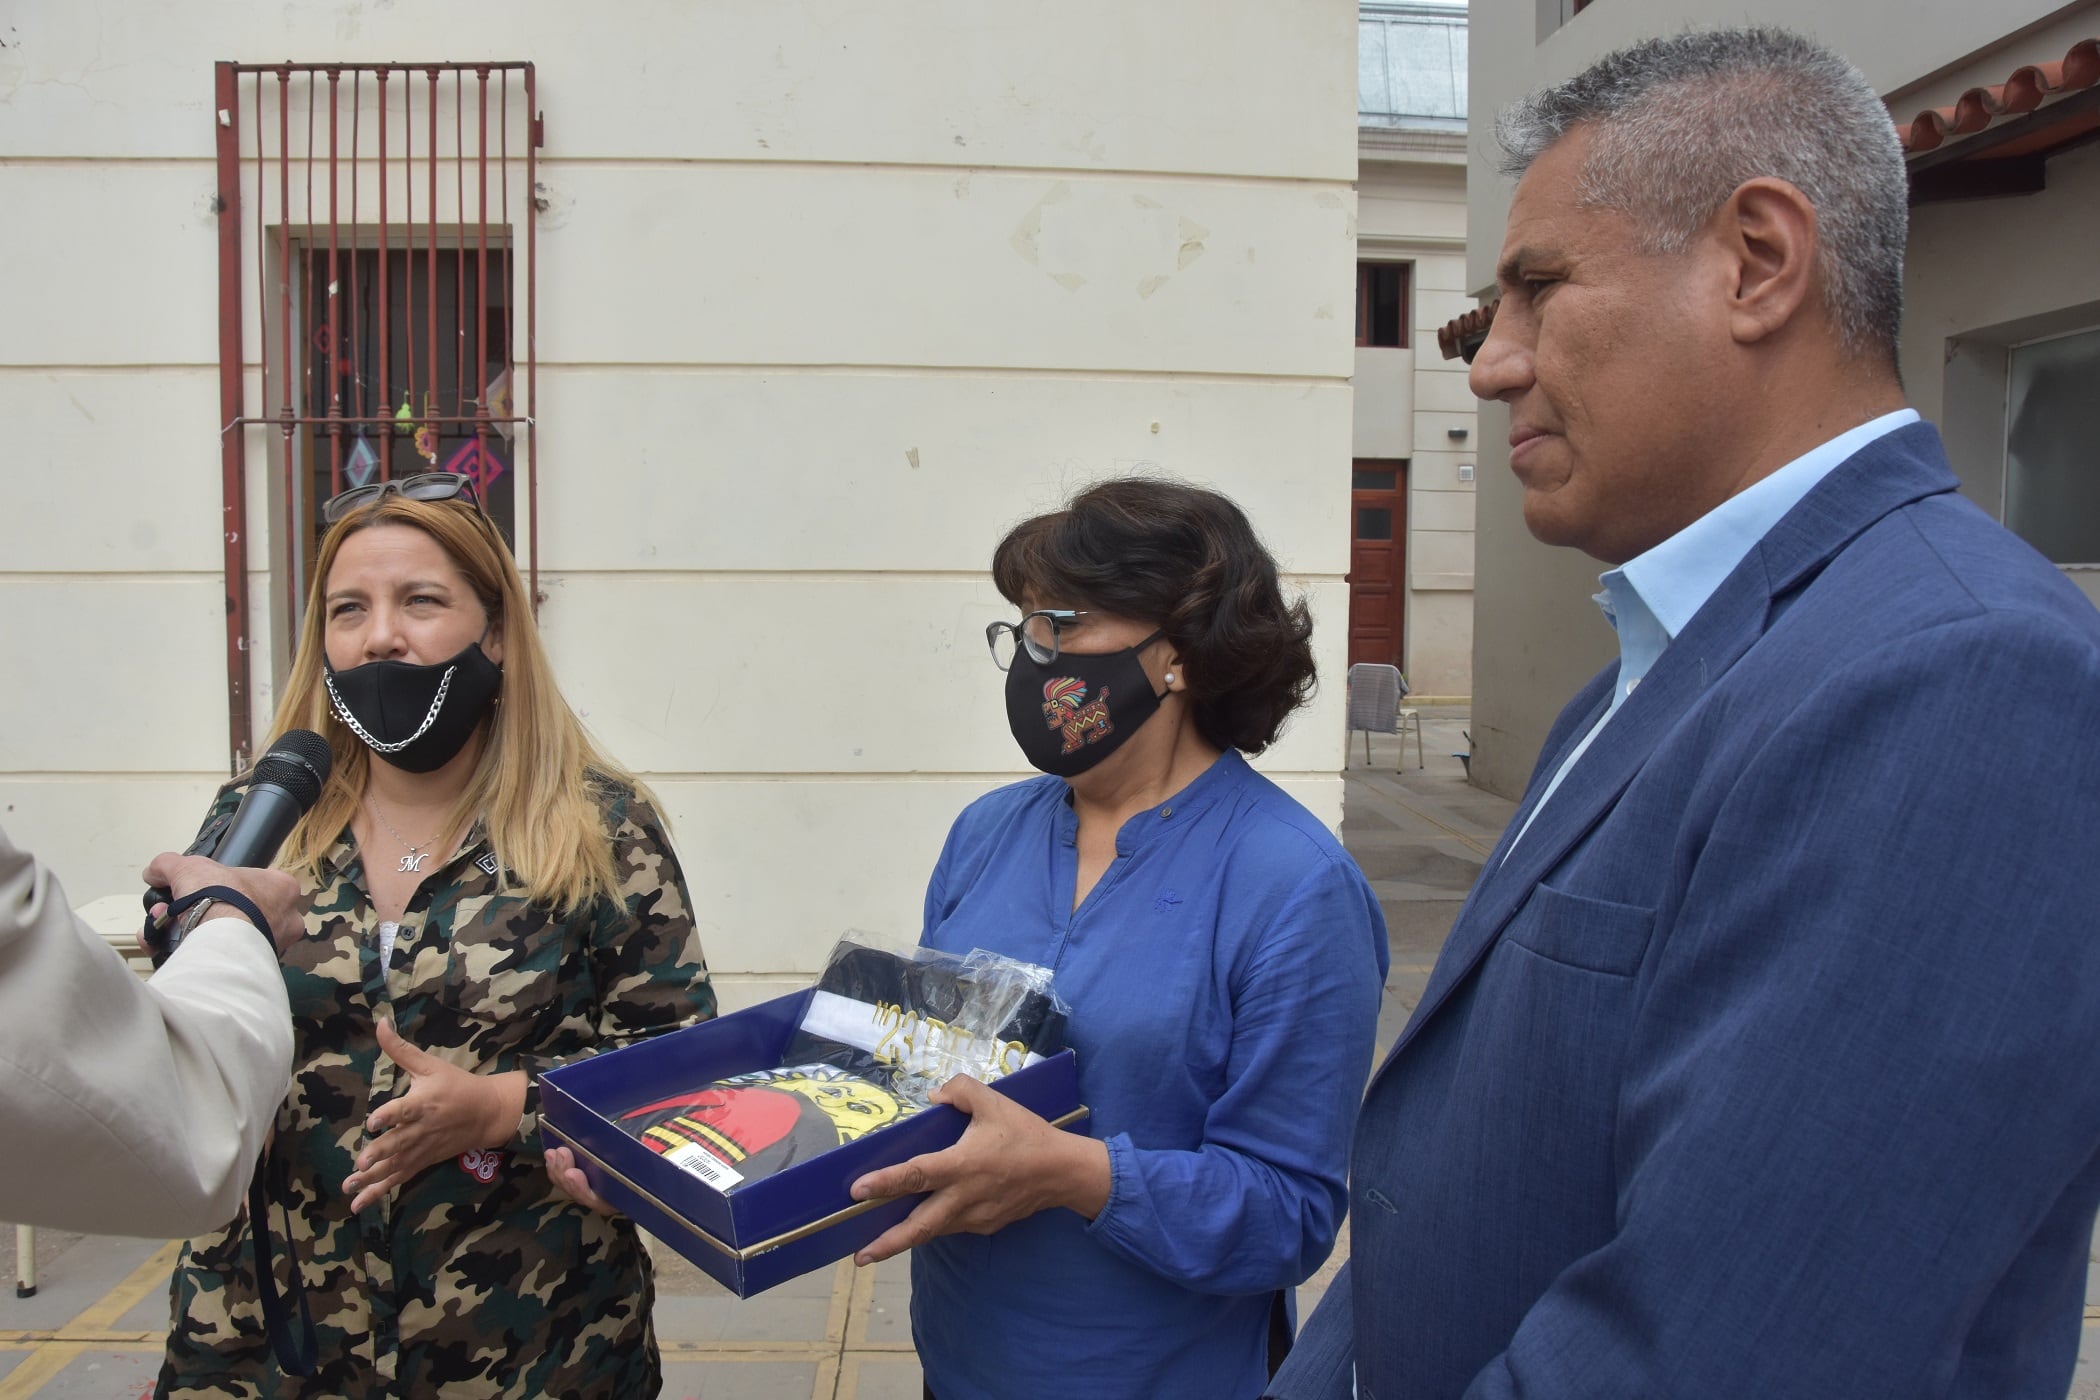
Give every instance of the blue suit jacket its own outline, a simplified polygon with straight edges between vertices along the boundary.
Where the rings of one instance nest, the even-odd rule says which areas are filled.
[[[2100,615],[2056,570],[1959,496],[1930,426],[1888,434],[1834,471],[1767,535],[1672,643],[1508,857],[1506,848],[1564,754],[1604,713],[1615,668],[1587,685],[1552,729],[1526,800],[1459,917],[1415,1015],[1367,1092],[1353,1153],[1351,1261],[1270,1393],[1291,1398],[1348,1396],[1352,1359],[1364,1400],[1549,1397],[1831,1400],[2063,1397],[2076,1362],[2100,1160]]]

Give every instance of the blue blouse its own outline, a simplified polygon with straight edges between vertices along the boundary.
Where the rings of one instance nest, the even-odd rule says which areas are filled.
[[[1359,869],[1321,822],[1232,751],[1177,795],[1123,823],[1109,869],[1075,912],[1077,818],[1065,782],[1048,776],[1005,788],[976,801],[955,822],[929,886],[922,943],[946,951],[989,950],[1049,967],[1065,1002],[1092,1134],[1108,1145],[1112,1184],[1107,1206],[1092,1223],[1066,1209],[1047,1210],[990,1236],[950,1235],[913,1251],[912,1326],[929,1388],[941,1400],[1022,1400],[1030,1396],[1219,1400],[1258,1395],[1266,1381],[1266,1331],[1273,1295],[1306,1279],[1328,1255],[1344,1214],[1350,1130],[1366,1078],[1388,955],[1382,911]]]

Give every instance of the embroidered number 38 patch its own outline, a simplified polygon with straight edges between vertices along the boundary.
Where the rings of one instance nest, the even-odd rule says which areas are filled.
[[[505,1158],[505,1151],[498,1149],[472,1149],[458,1157],[458,1164],[463,1171],[485,1184],[493,1181]]]

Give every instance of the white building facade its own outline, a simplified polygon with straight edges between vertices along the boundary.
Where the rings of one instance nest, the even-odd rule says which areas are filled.
[[[1475,408],[1462,367],[1438,354],[1437,328],[1473,306],[1465,274],[1467,51],[1467,12],[1463,4],[1378,0],[1361,6],[1359,43],[1358,314],[1351,476],[1351,660],[1396,663],[1407,676],[1415,702],[1461,703],[1471,695]]]
[[[0,824],[56,867],[75,902],[133,894],[145,859],[189,839],[240,739],[266,733],[315,500],[372,468],[359,437],[400,471],[469,460],[485,471],[543,598],[540,616],[565,692],[601,741],[663,797],[727,1005],[802,983],[844,930],[915,938],[925,877],[959,808],[1022,772],[982,630],[1011,611],[987,581],[989,552],[1007,527],[1104,475],[1147,471],[1210,483],[1239,500],[1316,611],[1323,691],[1261,765],[1329,822],[1339,823],[1348,503],[1334,483],[1351,453],[1357,133],[1348,113],[1355,7],[1182,0],[1013,7],[903,0],[882,7],[652,1],[586,14],[567,6],[204,2],[18,9],[0,45],[0,241],[17,273],[0,289],[0,412],[15,428],[0,482],[0,626],[15,678],[0,694]],[[412,341],[379,352],[352,319],[404,294]]]

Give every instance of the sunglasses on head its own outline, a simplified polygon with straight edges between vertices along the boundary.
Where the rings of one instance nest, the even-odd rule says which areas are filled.
[[[472,477],[462,473],[448,472],[428,472],[351,488],[328,499],[321,507],[322,522],[331,525],[359,509],[375,504],[388,494],[399,493],[407,499],[426,502],[452,499],[464,495],[477,512],[483,510]]]

